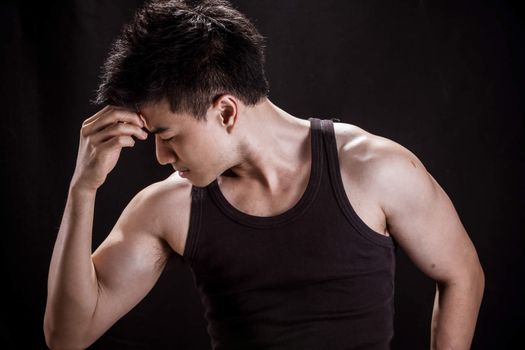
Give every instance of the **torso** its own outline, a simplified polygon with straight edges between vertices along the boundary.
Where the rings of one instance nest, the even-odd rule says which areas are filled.
[[[354,125],[343,123],[334,123],[334,127],[339,154],[341,175],[348,199],[355,211],[363,221],[378,234],[388,236],[389,234],[384,213],[366,182],[366,176],[362,176],[362,170],[367,161],[373,156],[374,145],[384,141],[384,138],[374,135]],[[309,162],[305,162],[305,166],[298,170],[299,174],[295,179],[299,179],[275,196],[268,196],[252,189],[241,188],[238,183],[226,179],[219,182],[221,191],[229,202],[237,209],[250,215],[265,216],[273,216],[286,211],[297,203],[302,196],[306,188],[310,172]],[[181,178],[175,173],[166,182],[166,186],[174,186],[178,189],[172,191],[177,210],[177,217],[173,221],[173,212],[162,216],[167,219],[164,224],[166,228],[163,234],[164,239],[177,254],[183,255],[186,240],[188,231],[191,205],[191,183],[186,179]],[[166,204],[166,208],[174,208]],[[307,152],[309,158],[311,152]],[[344,157],[344,161],[340,160]]]

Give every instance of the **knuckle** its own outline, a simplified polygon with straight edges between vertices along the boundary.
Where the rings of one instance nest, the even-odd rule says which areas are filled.
[[[118,139],[118,143],[122,146],[129,144],[130,142],[128,138],[129,137],[124,136],[120,136]]]
[[[118,122],[114,124],[109,128],[112,130],[116,131],[121,132],[125,130],[125,124],[123,123]]]
[[[132,125],[124,123],[119,123],[118,127],[119,131],[124,133],[128,133],[128,134],[133,132],[134,130]]]
[[[122,119],[128,119],[128,113],[125,111],[121,109],[113,109],[112,113],[114,117]]]
[[[122,130],[120,125],[122,124],[120,123],[114,123],[107,126],[107,127],[102,130],[101,130],[109,136],[117,136]]]
[[[81,125],[83,126],[81,127],[85,127],[86,126],[92,121],[93,117],[92,115],[91,117],[84,119]]]

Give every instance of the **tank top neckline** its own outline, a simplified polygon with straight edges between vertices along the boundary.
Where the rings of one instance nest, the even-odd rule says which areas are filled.
[[[306,188],[298,201],[290,208],[279,214],[271,216],[259,216],[248,214],[234,207],[226,198],[220,189],[217,178],[207,186],[211,196],[221,211],[235,221],[244,225],[256,228],[275,228],[286,224],[301,216],[314,200],[315,196],[319,189],[321,176],[320,172],[323,166],[321,130],[321,120],[313,117],[308,119],[310,121],[311,153],[311,159],[309,179]]]

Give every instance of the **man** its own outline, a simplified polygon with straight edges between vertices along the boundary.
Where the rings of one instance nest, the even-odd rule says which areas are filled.
[[[448,196],[412,152],[394,142],[353,125],[314,118],[305,121],[289,114],[268,100],[268,85],[264,73],[263,39],[249,20],[224,1],[193,2],[173,1],[147,4],[126,27],[112,49],[95,102],[106,106],[82,124],[77,162],[49,270],[48,293],[44,325],[47,344],[54,349],[87,347],[146,296],[158,279],[170,254],[180,254],[191,266],[203,302],[213,349],[388,349],[393,333],[395,250],[398,244],[421,270],[436,281],[437,288],[431,329],[432,349],[469,349],[484,288],[484,276],[475,250]],[[172,165],[177,173],[142,190],[130,202],[106,239],[95,251],[91,252],[93,213],[97,191],[116,164],[122,149],[147,138],[146,130],[155,135],[158,163]]]

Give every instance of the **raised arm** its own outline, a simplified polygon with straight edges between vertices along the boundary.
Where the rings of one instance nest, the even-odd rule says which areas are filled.
[[[377,197],[385,214],[388,230],[415,265],[428,276],[436,281],[436,292],[431,329],[431,349],[470,349],[484,288],[484,274],[475,249],[448,195],[427,171],[421,162],[413,153],[393,141],[381,138],[376,149],[374,159],[368,169],[367,174],[374,181]]]
[[[148,232],[138,218],[144,218],[149,199],[148,191],[144,191],[132,200],[108,237],[92,256],[92,233],[94,208],[97,189],[103,184],[107,175],[116,164],[122,147],[131,147],[134,143],[132,136],[142,139],[146,137],[139,117],[134,113],[116,108],[106,107],[85,121],[81,129],[79,151],[75,171],[71,182],[66,205],[52,255],[48,278],[48,291],[44,322],[44,333],[49,347],[59,349],[63,348],[74,349],[84,348],[107,328],[120,316],[140,300],[158,277],[168,253],[161,239],[153,233],[157,228],[152,226]],[[122,283],[128,283],[127,289],[123,290]]]

